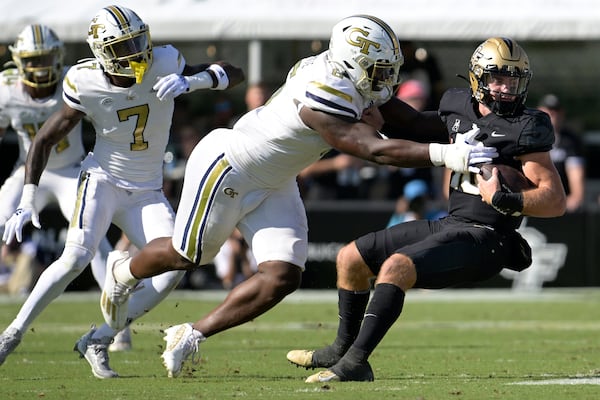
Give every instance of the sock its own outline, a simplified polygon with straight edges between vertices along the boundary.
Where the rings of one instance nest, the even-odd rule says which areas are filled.
[[[129,286],[134,286],[139,280],[138,278],[134,277],[130,270],[130,266],[131,258],[128,259],[119,264],[114,267],[113,272],[116,281],[127,284]]]
[[[193,328],[192,331],[192,333],[194,337],[194,339],[199,340],[197,341],[202,342],[206,340],[207,338],[199,331]]]
[[[370,290],[358,292],[339,289],[338,294],[339,322],[337,336],[332,346],[342,351],[339,354],[344,354],[357,337],[370,296]]]
[[[362,326],[353,346],[355,348],[361,352],[359,362],[365,361],[379,343],[383,338],[389,329],[401,314],[404,302],[405,294],[399,287],[391,284],[384,283],[376,285],[372,299],[367,308]]]

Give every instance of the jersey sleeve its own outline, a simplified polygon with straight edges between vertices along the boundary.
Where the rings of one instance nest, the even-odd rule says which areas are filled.
[[[516,150],[518,154],[523,154],[537,152],[546,152],[551,150],[555,139],[552,125],[549,116],[541,111],[529,109],[525,111],[525,115],[529,115],[528,122],[523,128],[522,132],[519,138]]]
[[[293,68],[288,77],[288,82],[294,90],[293,97],[312,109],[356,120],[360,119],[365,108],[363,99],[349,79],[336,75],[329,67],[323,55],[302,60]]]
[[[301,101],[311,108],[328,113],[339,115],[357,120],[361,118],[362,111],[359,111],[354,103],[354,96],[348,88],[340,85],[334,86],[324,82],[314,80],[307,83],[306,89],[304,97]]]
[[[78,82],[77,75],[77,68],[71,68],[67,73],[63,81],[63,99],[66,104],[71,108],[76,109],[85,113],[85,109],[81,103],[80,94],[77,87]]]

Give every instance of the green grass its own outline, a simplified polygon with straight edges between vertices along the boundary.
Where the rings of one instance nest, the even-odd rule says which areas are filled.
[[[97,293],[67,293],[50,305],[34,323],[17,349],[0,368],[0,399],[178,399],[391,399],[436,400],[444,399],[561,400],[600,399],[600,289],[571,290],[545,290],[537,295],[514,295],[507,291],[462,291],[412,292],[408,295],[403,314],[370,358],[377,379],[374,383],[351,382],[307,385],[303,380],[313,372],[294,367],[284,358],[288,350],[302,348],[315,348],[327,344],[334,338],[337,325],[337,300],[335,292],[298,292],[257,320],[212,337],[201,345],[202,361],[195,365],[186,365],[182,377],[168,379],[159,358],[162,351],[162,330],[173,324],[195,320],[210,310],[224,293],[175,292],[158,307],[133,325],[133,351],[125,353],[111,353],[111,367],[122,375],[118,379],[100,380],[93,377],[87,364],[72,351],[73,344],[94,322],[101,323]],[[21,301],[0,297],[0,330],[7,325],[19,309]]]

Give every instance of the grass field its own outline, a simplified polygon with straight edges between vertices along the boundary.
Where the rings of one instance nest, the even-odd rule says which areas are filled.
[[[173,324],[194,320],[214,306],[225,293],[176,291],[156,309],[133,325],[134,350],[126,353],[111,353],[111,365],[122,377],[110,381],[93,378],[87,363],[72,350],[75,341],[88,330],[91,322],[101,323],[102,318],[97,304],[98,293],[67,293],[54,302],[34,323],[21,344],[0,368],[0,399],[148,399],[394,399],[433,400],[446,399],[559,400],[600,399],[600,289],[561,289],[526,295],[502,291],[462,291],[412,292],[408,295],[403,314],[370,358],[377,379],[372,383],[352,382],[307,385],[304,380],[311,372],[289,364],[284,356],[290,349],[315,348],[327,344],[334,338],[337,325],[337,299],[335,291],[297,292],[269,312],[254,321],[212,337],[201,345],[202,361],[195,365],[188,365],[178,379],[168,379],[159,358],[162,351],[162,330]],[[21,301],[0,296],[0,326],[3,330],[19,309]]]

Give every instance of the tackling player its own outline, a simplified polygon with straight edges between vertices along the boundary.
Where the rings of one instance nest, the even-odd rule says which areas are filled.
[[[103,294],[113,307],[103,309],[105,319],[118,329],[126,321],[128,296],[139,280],[168,271],[192,269],[210,263],[234,228],[238,228],[251,248],[258,264],[258,272],[231,290],[224,302],[194,324],[186,323],[166,329],[166,348],[162,357],[169,376],[178,376],[185,359],[198,350],[198,343],[215,334],[246,322],[266,312],[299,287],[307,256],[307,219],[295,177],[298,173],[333,148],[373,162],[405,167],[443,165],[464,173],[472,163],[493,159],[494,148],[472,146],[464,141],[458,144],[420,143],[397,139],[384,139],[378,132],[384,121],[376,108],[392,100],[403,60],[397,36],[385,22],[369,15],[357,15],[342,20],[333,29],[329,51],[300,60],[289,72],[285,83],[264,106],[248,112],[230,129],[217,129],[206,135],[195,148],[188,161],[173,235],[152,241],[132,258],[109,255],[106,285]],[[400,100],[387,117],[407,129],[447,140],[444,128],[435,114],[422,116]]]
[[[348,381],[373,381],[375,376],[367,359],[402,312],[406,291],[412,288],[438,289],[485,280],[497,274],[504,268],[523,270],[531,264],[531,249],[517,231],[524,215],[539,217],[556,217],[565,213],[566,201],[560,179],[549,154],[555,136],[547,114],[524,106],[531,74],[528,56],[516,42],[508,38],[490,38],[477,47],[470,60],[469,73],[470,89],[450,89],[444,94],[438,111],[450,137],[461,141],[461,132],[474,126],[475,140],[498,149],[499,155],[493,163],[510,165],[521,170],[536,185],[534,189],[521,193],[505,193],[501,191],[497,173],[487,181],[472,173],[453,172],[450,183],[449,216],[439,221],[413,221],[396,225],[388,229],[364,235],[341,249],[337,258],[337,274],[339,321],[337,336],[332,344],[317,350],[292,350],[286,356],[292,363],[308,368],[323,367],[328,369],[308,377],[307,382]],[[376,277],[374,293],[369,303],[371,282]]]
[[[70,224],[63,253],[42,275],[39,282],[48,282],[43,276],[69,270],[73,277],[89,263],[111,223],[119,227],[134,245],[141,248],[149,241],[173,234],[174,213],[162,190],[163,178],[163,156],[168,142],[175,97],[182,93],[200,89],[224,90],[244,80],[242,70],[225,63],[188,66],[182,54],[171,45],[152,46],[148,25],[132,10],[118,6],[107,6],[99,11],[90,23],[87,41],[95,57],[70,68],[63,82],[63,105],[45,123],[32,142],[26,163],[24,192],[19,207],[8,222],[4,240],[11,241],[14,234],[20,240],[22,227],[31,220],[37,221],[36,201],[41,177],[51,152],[85,116],[91,121],[96,133],[94,149],[83,161],[77,191],[77,203]],[[91,365],[93,374],[99,378],[113,378],[118,374],[109,367],[107,348],[118,330],[105,325],[97,329],[93,328],[77,342],[75,348]],[[132,299],[128,321],[133,321],[158,304],[182,278],[183,272],[173,271],[148,280]],[[66,284],[49,282],[33,291],[44,291],[48,301],[58,296]],[[30,296],[21,310],[26,310],[37,300]],[[9,354],[19,342],[15,340],[6,348]]]

